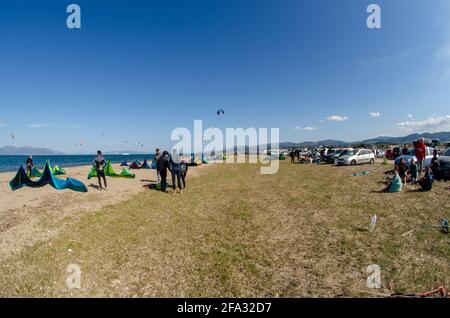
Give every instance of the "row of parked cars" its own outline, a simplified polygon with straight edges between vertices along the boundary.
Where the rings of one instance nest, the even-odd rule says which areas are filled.
[[[335,163],[338,165],[354,165],[367,163],[372,165],[375,161],[375,155],[373,151],[368,149],[358,149],[346,148],[344,149],[331,149],[324,157],[324,161],[331,164]]]
[[[375,163],[376,155],[372,150],[366,149],[359,149],[346,148],[342,149],[332,149],[328,151],[327,155],[324,156],[323,160],[330,164],[344,165],[371,164]],[[439,166],[438,171],[435,171],[436,177],[438,177],[446,180],[450,180],[450,148],[447,148],[439,157]],[[414,149],[409,149],[405,155],[397,155],[394,163],[399,164],[402,158],[409,167],[411,160],[417,162]],[[426,149],[426,155],[424,164],[424,168],[431,166],[433,155],[436,148],[428,147]],[[378,157],[383,157],[384,153],[378,152],[377,151]]]

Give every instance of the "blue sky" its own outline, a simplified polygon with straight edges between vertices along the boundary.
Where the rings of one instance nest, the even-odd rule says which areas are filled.
[[[202,119],[204,127],[268,127],[279,127],[281,141],[299,141],[329,139],[357,140],[382,135],[404,135],[411,132],[450,130],[450,0],[393,1],[333,0],[232,0],[184,1],[180,0],[118,1],[0,1],[0,145],[48,147],[70,153],[85,153],[97,150],[139,150],[139,140],[146,146],[142,150],[151,151],[157,146],[168,147],[171,130],[177,127],[193,128],[193,119]],[[382,11],[382,30],[368,30],[366,8],[371,3],[380,4]],[[81,30],[66,28],[66,6],[75,2],[81,6]],[[215,111],[221,107],[226,111],[225,116],[218,117]],[[9,135],[12,131],[17,136],[13,141]],[[83,146],[76,146],[82,140]]]

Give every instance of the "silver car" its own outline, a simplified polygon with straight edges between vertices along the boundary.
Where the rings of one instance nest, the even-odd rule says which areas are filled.
[[[366,163],[373,164],[375,161],[375,155],[371,150],[367,149],[356,149],[354,150],[349,150],[342,154],[337,160],[337,165],[351,165],[362,164]]]

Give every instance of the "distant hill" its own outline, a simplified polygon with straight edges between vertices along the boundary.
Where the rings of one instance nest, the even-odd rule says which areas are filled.
[[[314,142],[310,141],[302,142],[299,143],[285,142],[280,143],[280,148],[288,148],[303,147],[324,145],[347,146],[359,144],[399,144],[409,144],[421,137],[431,139],[437,139],[442,143],[450,141],[450,132],[440,132],[436,133],[424,133],[420,134],[416,133],[401,137],[392,137],[382,136],[375,138],[358,141],[349,142],[338,140],[323,140]]]
[[[20,147],[6,146],[0,148],[0,155],[65,155],[64,153],[45,148],[29,147]]]

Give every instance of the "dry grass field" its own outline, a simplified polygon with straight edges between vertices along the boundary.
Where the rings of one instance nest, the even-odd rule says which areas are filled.
[[[390,284],[398,292],[424,292],[443,285],[450,288],[450,238],[434,227],[441,217],[450,217],[450,184],[437,182],[431,193],[414,192],[411,186],[399,194],[377,193],[383,186],[384,172],[392,167],[380,164],[351,167],[291,164],[285,161],[276,175],[261,175],[256,164],[216,164],[203,171],[199,177],[188,179],[188,188],[181,194],[166,194],[150,190],[127,201],[94,212],[74,213],[61,220],[46,219],[41,226],[50,230],[59,229],[57,236],[39,242],[0,263],[0,296],[63,297],[376,297],[377,293],[388,293]],[[381,289],[375,290],[366,288],[367,268],[372,263],[381,267]],[[77,264],[81,269],[81,288],[69,290],[66,285],[68,264]],[[377,214],[379,220],[373,233],[368,228],[372,214]],[[366,170],[371,173],[360,177],[351,177],[351,173]]]

